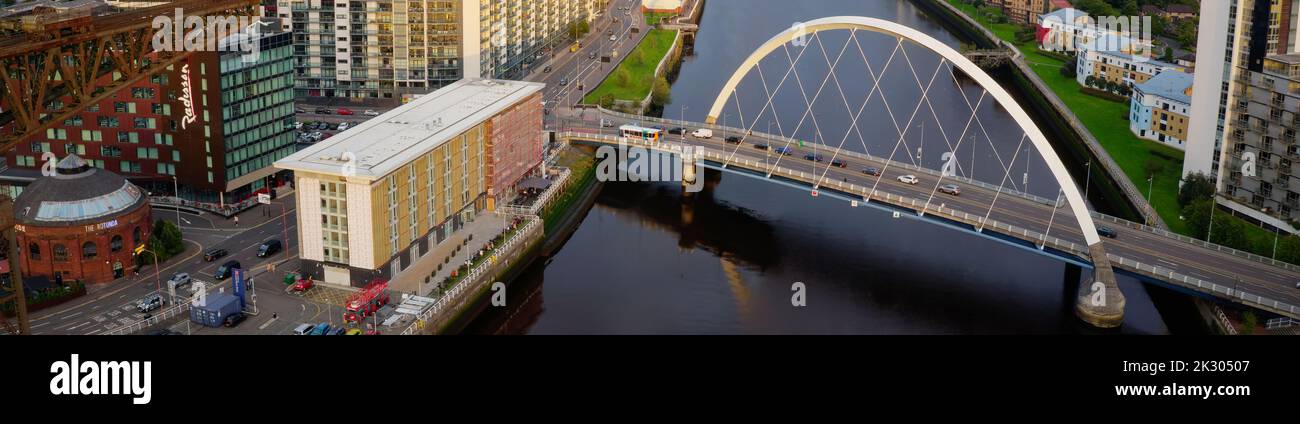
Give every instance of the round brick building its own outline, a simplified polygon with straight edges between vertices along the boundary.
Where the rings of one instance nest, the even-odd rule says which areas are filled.
[[[151,228],[151,214],[146,193],[117,174],[93,167],[76,155],[69,155],[57,163],[55,175],[42,177],[27,186],[14,202],[15,219],[23,276],[45,276],[53,281],[80,280],[87,284],[104,283],[121,277],[133,266],[134,248],[147,242]]]

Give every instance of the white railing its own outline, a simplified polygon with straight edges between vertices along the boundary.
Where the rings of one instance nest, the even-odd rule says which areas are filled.
[[[496,266],[496,260],[485,260],[472,269],[457,283],[446,292],[439,296],[432,306],[416,317],[415,321],[399,334],[404,335],[412,335],[426,324],[430,322],[430,318],[438,315],[463,294],[469,287],[478,286],[478,279],[486,272]],[[538,231],[540,220],[535,217],[529,217],[517,231],[494,250],[493,255],[499,255],[506,253],[510,253],[522,243],[534,237],[534,233]]]
[[[1180,241],[1200,247],[1225,253],[1264,264],[1278,267],[1295,272],[1300,272],[1300,267],[1286,262],[1276,260],[1251,253],[1189,237],[1165,230],[1099,213],[1093,211],[1092,216],[1096,219],[1100,219],[1108,221],[1134,229],[1168,238],[1176,239]]]
[[[545,207],[555,196],[558,192],[562,191],[572,172],[567,168],[559,168],[561,173],[552,181],[551,185],[528,206],[507,205],[499,207],[497,212],[504,214],[515,215],[537,215],[539,211]]]
[[[1270,330],[1290,327],[1300,325],[1300,321],[1290,317],[1280,317],[1267,320],[1265,324],[1265,328]]]
[[[916,210],[922,213],[930,213],[972,224],[980,231],[990,229],[1034,243],[1041,249],[1048,246],[1086,258],[1090,254],[1086,246],[1035,231],[960,211],[936,206],[915,198],[900,196],[837,180],[828,180],[820,175],[772,165],[703,147],[691,146],[695,148],[695,153],[704,158],[728,165],[732,164],[806,182],[821,180],[822,184],[812,183],[815,187],[830,187],[846,193],[860,194],[864,199],[879,200]],[[1264,309],[1296,316],[1300,309],[1292,305],[1178,273],[1171,269],[1146,264],[1112,254],[1108,254],[1113,266],[1122,266],[1128,269],[1213,294],[1222,294],[1226,297]],[[666,142],[654,143],[601,134],[566,132],[561,137],[578,137],[611,143],[624,142],[672,152],[682,152],[685,145],[677,142]],[[1142,226],[1145,231],[1185,241],[1198,242],[1203,246],[1248,258],[1258,256],[1211,244],[1147,226]],[[1101,214],[1093,213],[1094,217],[1105,219],[1117,223],[1138,224]],[[1268,260],[1288,269],[1296,269],[1289,264]]]
[[[1237,335],[1238,333],[1236,328],[1228,318],[1222,309],[1217,305],[1212,305],[1216,315],[1221,325],[1229,335]]]
[[[103,335],[120,335],[131,334],[157,324],[163,321],[189,311],[191,302],[187,299],[179,304],[163,311],[158,314],[137,322],[118,327],[108,331],[98,334]]]
[[[1254,307],[1292,316],[1297,316],[1300,310],[1297,306],[1270,299],[1235,288],[1221,285],[1197,278],[1177,273],[1175,270],[1169,268],[1144,264],[1137,261],[1112,254],[1108,254],[1112,265],[1121,266],[1174,283],[1225,298],[1235,300]]]

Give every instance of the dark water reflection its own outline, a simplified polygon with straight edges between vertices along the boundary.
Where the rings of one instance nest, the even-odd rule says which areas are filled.
[[[1092,333],[1078,323],[1071,310],[1078,277],[1061,262],[974,235],[891,215],[869,207],[852,208],[844,202],[740,176],[709,171],[707,190],[684,200],[676,183],[609,183],[567,244],[547,263],[537,263],[511,286],[512,307],[485,311],[466,331],[472,333],[586,334],[733,333],[999,334]],[[797,21],[837,15],[861,15],[890,19],[919,29],[953,46],[958,41],[907,1],[818,0],[797,2],[778,0],[710,0],[697,41],[696,55],[684,63],[666,115],[676,119],[685,105],[686,118],[700,121],[732,70],[759,44]],[[1133,279],[1120,279],[1129,304],[1123,333],[1160,334],[1170,330],[1145,289]],[[987,107],[980,111],[992,138],[984,151],[976,150],[977,165],[997,160],[997,155],[1015,153],[1017,137],[999,135],[1015,127],[1000,109]],[[925,166],[937,168],[943,140],[936,128],[953,123],[931,119],[925,138]],[[939,114],[966,107],[951,79],[947,89],[930,94]],[[886,115],[877,112],[863,117],[868,134],[897,136]],[[835,122],[844,122],[842,100],[838,108],[818,109],[824,134],[836,129]],[[893,42],[887,38],[862,38],[867,55],[888,54]],[[892,145],[897,138],[875,137],[860,143],[855,133],[845,147],[864,144],[876,154],[880,145]],[[808,307],[791,307],[792,283],[805,283]],[[1041,176],[1029,189],[1041,195],[1054,195],[1057,187]],[[870,86],[864,79],[844,82],[845,91],[866,93]],[[893,81],[899,100],[918,96],[905,88],[914,81]],[[1040,162],[1022,161],[1019,166],[1038,176],[1048,175]],[[975,177],[989,181],[993,169],[975,169]],[[978,87],[962,86],[968,96],[979,97]],[[742,98],[742,110],[759,110],[746,105],[755,99]],[[783,99],[784,108],[803,100]],[[968,158],[971,152],[959,150],[958,157]],[[754,127],[766,132],[766,123]]]

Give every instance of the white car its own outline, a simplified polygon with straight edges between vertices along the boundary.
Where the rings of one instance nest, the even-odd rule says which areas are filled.
[[[341,131],[345,130],[349,128],[349,123],[345,122],[339,124],[337,130]]]
[[[611,35],[610,37],[610,41],[617,41],[617,35]]]
[[[362,115],[369,116],[377,116],[380,114],[379,113],[373,110],[365,110]]]
[[[909,175],[904,175],[897,177],[898,181],[909,184],[915,184],[919,183],[919,179],[914,175],[908,174]]]

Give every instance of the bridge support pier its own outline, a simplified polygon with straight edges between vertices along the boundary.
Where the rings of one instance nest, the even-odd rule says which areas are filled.
[[[1089,246],[1090,256],[1093,260],[1094,268],[1093,279],[1081,281],[1076,300],[1075,313],[1082,321],[1099,328],[1117,328],[1123,324],[1125,304],[1125,298],[1118,286],[1114,273],[1101,242]]]

